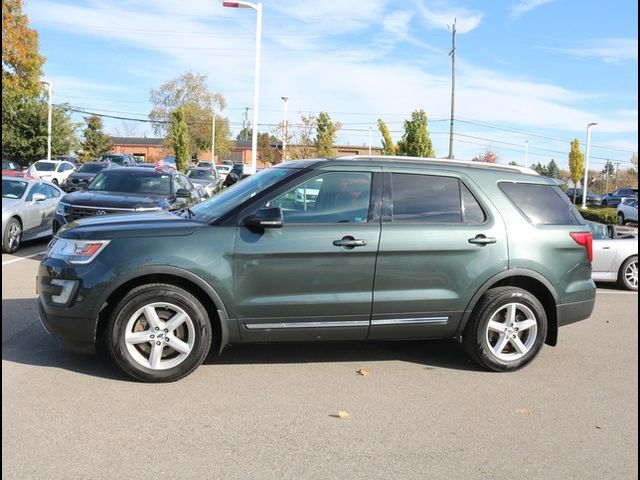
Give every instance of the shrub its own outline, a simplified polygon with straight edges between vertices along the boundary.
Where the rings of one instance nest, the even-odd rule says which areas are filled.
[[[584,210],[580,209],[579,210],[582,215],[584,219],[601,223],[608,224],[616,224],[617,220],[617,211],[615,208],[595,207],[591,207]]]

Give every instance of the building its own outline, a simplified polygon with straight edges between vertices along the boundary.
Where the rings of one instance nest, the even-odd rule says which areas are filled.
[[[143,158],[147,162],[154,162],[173,153],[165,147],[163,138],[143,137],[116,137],[111,137],[113,153],[126,153]],[[251,163],[251,141],[232,141],[229,154],[216,157],[217,163],[227,162],[249,164]],[[349,146],[340,145],[334,147],[336,156],[343,155],[369,155],[369,146]],[[273,152],[273,164],[281,163],[282,158],[282,144],[272,144]],[[199,156],[199,160],[211,161],[211,152],[202,152]],[[371,147],[371,155],[381,155],[382,147]],[[257,168],[264,168],[267,166],[262,162],[258,161]],[[286,148],[294,149],[297,145],[291,145]]]

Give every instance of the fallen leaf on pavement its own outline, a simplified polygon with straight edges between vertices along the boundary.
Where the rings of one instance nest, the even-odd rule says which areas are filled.
[[[355,372],[362,376],[369,376],[369,372],[365,370],[361,369],[360,369]]]
[[[338,413],[338,417],[342,419],[346,419],[349,418],[349,413],[344,411],[339,411]]]
[[[603,429],[603,427],[599,425],[596,424],[595,427],[598,429]]]
[[[514,409],[514,412],[519,413],[530,416],[533,415],[533,411],[529,409],[525,408],[520,408],[518,409]]]

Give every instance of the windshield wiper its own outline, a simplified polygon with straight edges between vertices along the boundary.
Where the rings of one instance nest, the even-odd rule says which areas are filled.
[[[188,215],[189,220],[197,214],[191,210],[190,207],[187,207],[180,212],[183,213],[186,211]]]

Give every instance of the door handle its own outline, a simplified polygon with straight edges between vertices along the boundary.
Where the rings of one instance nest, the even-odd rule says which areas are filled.
[[[367,241],[363,239],[355,239],[350,236],[346,236],[341,239],[333,241],[333,245],[338,247],[342,247],[346,249],[351,249],[355,247],[363,246],[367,246]]]
[[[483,246],[489,244],[491,244],[496,243],[496,239],[493,237],[486,237],[486,236],[482,234],[477,234],[476,237],[468,239],[469,243],[478,245]]]

